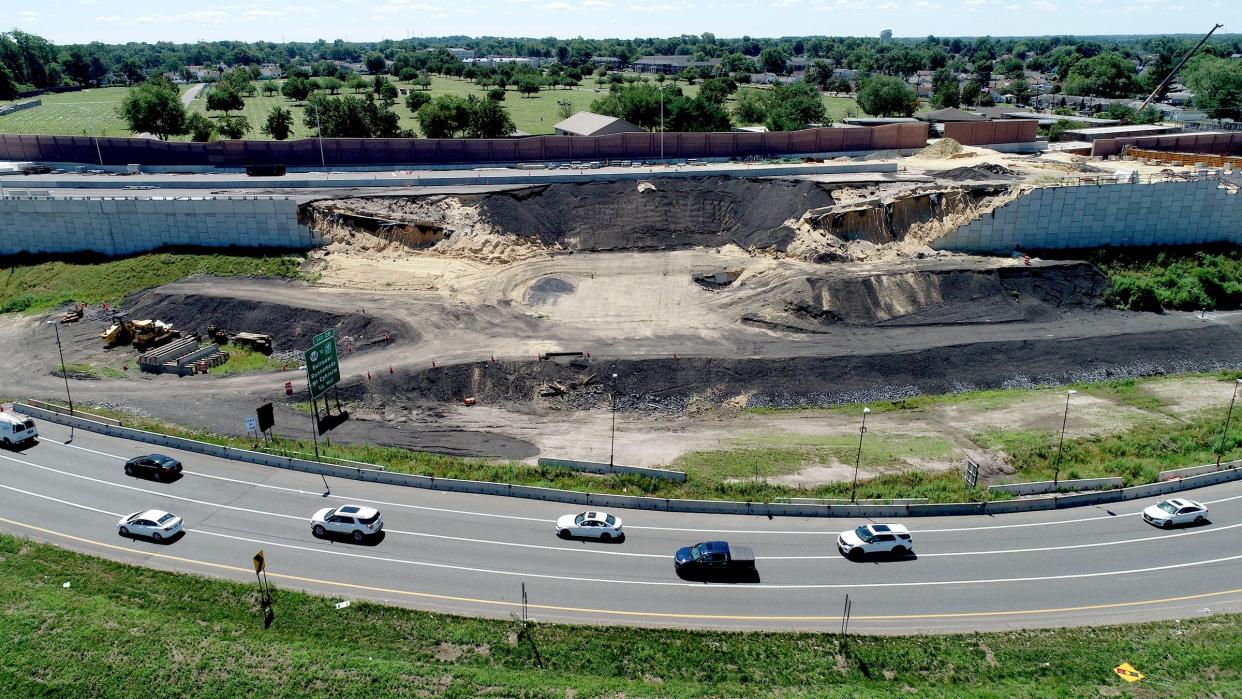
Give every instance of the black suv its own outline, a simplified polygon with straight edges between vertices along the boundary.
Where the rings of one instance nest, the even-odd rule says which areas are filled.
[[[133,458],[125,463],[125,475],[135,476],[146,475],[158,481],[166,479],[170,480],[180,475],[182,470],[182,464],[177,460],[161,454],[152,454]]]

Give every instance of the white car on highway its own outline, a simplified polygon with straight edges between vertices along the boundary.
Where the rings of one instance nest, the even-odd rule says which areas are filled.
[[[320,539],[332,533],[351,537],[356,542],[361,542],[368,537],[381,533],[383,522],[379,511],[370,507],[354,505],[343,505],[336,508],[325,508],[316,512],[311,519],[313,535]]]
[[[170,513],[160,510],[148,510],[133,513],[122,518],[118,523],[118,533],[124,537],[139,536],[146,537],[158,542],[164,539],[170,539],[182,531],[182,519]]]
[[[841,553],[851,558],[858,558],[868,554],[882,553],[900,556],[913,551],[912,538],[907,528],[899,524],[870,524],[843,532],[838,536],[837,545]]]
[[[1205,523],[1208,510],[1203,504],[1186,499],[1172,498],[1148,507],[1142,513],[1143,519],[1153,525],[1165,528],[1171,528],[1176,525],[1195,524]]]
[[[602,540],[620,539],[624,537],[621,520],[613,515],[602,512],[586,512],[578,514],[569,514],[561,517],[556,521],[555,529],[557,536],[568,539],[572,537],[583,538],[594,538]]]

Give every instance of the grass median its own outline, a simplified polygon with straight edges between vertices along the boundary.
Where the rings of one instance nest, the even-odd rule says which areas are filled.
[[[218,276],[302,278],[300,270],[304,258],[299,255],[221,253],[221,254],[158,252],[117,259],[104,260],[84,257],[79,261],[51,261],[22,264],[20,260],[0,270],[0,312],[43,313],[69,303],[117,303],[129,293],[174,281],[197,274]]]
[[[394,447],[321,441],[318,449],[324,457],[380,465],[393,472],[590,492],[666,498],[771,502],[789,498],[849,499],[852,487],[849,479],[815,485],[775,481],[772,477],[794,473],[809,464],[852,464],[857,448],[857,437],[789,435],[747,440],[724,450],[687,452],[670,466],[687,472],[687,481],[679,483],[635,475],[601,476],[519,462],[435,454]],[[1079,390],[1149,411],[1149,415],[1111,433],[1067,437],[1060,458],[1061,479],[1121,476],[1126,486],[1154,482],[1161,470],[1212,463],[1222,446],[1221,433],[1227,406],[1190,411],[1180,415],[1164,415],[1161,399],[1142,389],[1143,381],[1129,380],[1077,384]],[[860,480],[856,497],[869,501],[916,497],[934,503],[1007,499],[1013,496],[965,486],[960,470],[932,471],[909,467],[907,458],[947,458],[953,447],[947,439],[917,435],[891,434],[872,428],[864,442],[861,470],[881,474]],[[1011,429],[988,431],[973,437],[977,447],[1005,450],[1015,471],[1007,481],[1051,480],[1057,466],[1058,432]],[[242,448],[254,447],[249,440],[106,409],[82,408],[122,421],[124,426]],[[873,404],[876,414],[954,401],[999,406],[1026,399],[1032,391],[1012,390],[936,396]],[[1242,420],[1233,420],[1223,443],[1223,460],[1242,459]],[[315,446],[308,440],[277,440],[273,452],[308,458]],[[1226,371],[1212,378],[1231,380],[1237,376]],[[833,409],[857,412],[857,406]]]
[[[884,637],[850,636],[847,647],[836,634],[724,632],[537,624],[531,632],[543,664],[540,668],[515,622],[459,617],[358,602],[338,611],[331,599],[280,589],[273,596],[275,619],[271,629],[263,629],[256,586],[135,567],[0,534],[0,638],[0,695],[31,697],[238,697],[534,697],[958,697],[1237,696],[1242,694],[1242,617],[1223,615],[1141,625],[937,636]],[[1135,688],[1125,687],[1111,668],[1128,661],[1150,678]],[[279,574],[282,563],[269,556],[269,571]],[[807,614],[833,614],[816,608]]]

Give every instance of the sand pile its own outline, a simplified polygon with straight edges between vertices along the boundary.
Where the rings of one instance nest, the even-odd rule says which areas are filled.
[[[924,159],[951,159],[955,157],[973,157],[974,154],[967,152],[963,146],[954,139],[945,137],[939,140],[935,143],[926,147],[910,157]]]

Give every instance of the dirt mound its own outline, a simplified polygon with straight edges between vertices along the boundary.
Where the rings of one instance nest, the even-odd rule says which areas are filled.
[[[956,156],[962,156],[965,152],[964,147],[954,139],[945,137],[939,140],[935,143],[926,147],[910,157],[925,159],[950,159]]]
[[[1018,181],[1024,178],[1003,165],[994,163],[985,163],[978,165],[962,167],[928,173],[942,181],[968,182],[973,181]]]
[[[474,397],[482,404],[513,403],[565,410],[599,408],[609,405],[609,383],[586,379],[618,373],[618,409],[628,412],[682,413],[694,406],[731,404],[740,407],[832,406],[992,388],[1020,388],[1191,371],[1213,370],[1236,365],[1242,358],[1236,331],[1225,326],[1208,328],[1073,339],[1048,338],[966,344],[909,352],[884,352],[838,356],[771,359],[693,358],[607,361],[593,358],[565,364],[548,361],[476,363],[384,375],[366,384],[363,402],[379,404],[394,398],[458,404],[464,396]],[[541,389],[553,383],[577,388],[551,398],[540,397]]]
[[[271,334],[275,351],[303,350],[309,347],[314,336],[328,328],[335,328],[342,344],[347,342],[359,351],[367,347],[384,345],[386,333],[393,341],[400,339],[408,343],[417,340],[417,331],[403,324],[359,312],[340,314],[255,300],[199,294],[165,293],[157,288],[132,295],[125,300],[124,306],[133,318],[157,318],[170,323],[180,330],[205,334],[209,324],[234,332],[245,331]]]
[[[1004,267],[988,269],[962,269],[922,270],[875,275],[830,277],[800,275],[776,283],[753,300],[738,305],[743,322],[798,332],[821,332],[833,325],[874,326],[911,326],[1018,322],[1052,319],[1062,310],[1099,307],[1108,282],[1096,268],[1083,262],[1029,267]]]

